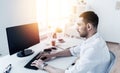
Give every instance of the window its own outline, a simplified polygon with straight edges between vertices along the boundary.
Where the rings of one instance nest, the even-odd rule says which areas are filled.
[[[77,5],[78,3],[76,2],[80,0],[37,0],[37,20],[39,24],[40,31],[42,32],[46,32],[46,30],[49,30],[54,31],[56,27],[57,28],[58,27],[63,29],[64,32],[65,25],[71,23],[69,24],[73,24],[75,22],[75,18],[78,16],[78,12],[79,14],[77,7],[79,6]]]

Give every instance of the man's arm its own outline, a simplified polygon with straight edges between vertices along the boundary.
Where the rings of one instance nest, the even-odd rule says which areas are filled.
[[[53,57],[64,57],[71,56],[71,53],[69,49],[65,49],[65,50],[55,53],[49,54],[44,54],[40,57],[42,58],[45,57],[47,58],[43,61],[48,61],[49,60]]]
[[[54,54],[56,58],[57,57],[66,57],[71,56],[71,53],[69,49],[65,49],[64,51],[61,51]]]

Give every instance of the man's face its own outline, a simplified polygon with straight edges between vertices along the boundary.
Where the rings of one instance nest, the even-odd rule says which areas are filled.
[[[87,29],[87,25],[83,22],[83,18],[79,18],[78,21],[77,26],[78,24],[77,30],[79,33],[81,37],[86,37],[88,34]]]

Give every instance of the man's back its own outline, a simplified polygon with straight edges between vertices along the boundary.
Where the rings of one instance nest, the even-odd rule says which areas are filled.
[[[80,59],[77,60],[76,64],[72,67],[73,69],[66,70],[66,73],[73,73],[71,72],[78,73],[105,73],[105,71],[109,62],[110,58],[110,56],[109,51],[105,42],[99,35],[97,32],[95,35],[94,35],[88,39],[82,44],[81,45],[81,46],[71,49],[70,48],[72,55],[75,55],[80,56]],[[79,51],[79,55],[78,54]]]

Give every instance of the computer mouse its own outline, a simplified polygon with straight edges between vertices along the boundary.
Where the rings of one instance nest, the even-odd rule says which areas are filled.
[[[44,49],[44,52],[48,52],[48,53],[52,51],[52,49],[51,49],[47,48],[49,49]]]
[[[55,47],[51,47],[51,49],[56,50],[58,49]]]

